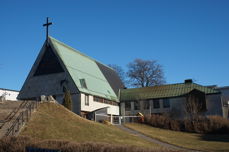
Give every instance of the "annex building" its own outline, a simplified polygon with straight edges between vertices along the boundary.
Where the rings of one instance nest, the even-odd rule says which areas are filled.
[[[218,90],[197,84],[192,82],[192,80],[188,79],[183,83],[173,84],[169,84],[157,86],[138,88],[127,89],[123,89],[120,91],[121,109],[121,115],[135,115],[140,112],[146,115],[149,114],[166,114],[172,117],[180,119],[185,118],[187,114],[186,104],[191,97],[195,102],[197,102],[196,106],[201,110],[203,115],[218,115],[222,116],[223,111],[222,110],[221,92]]]

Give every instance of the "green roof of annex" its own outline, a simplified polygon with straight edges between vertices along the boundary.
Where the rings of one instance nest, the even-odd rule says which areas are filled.
[[[154,99],[167,98],[178,97],[183,96],[187,94],[193,90],[198,90],[205,93],[206,94],[219,94],[220,92],[214,89],[207,87],[195,83],[189,82],[191,83],[184,83],[172,84],[156,86],[139,88],[123,89],[121,89],[120,94],[120,101],[128,101]]]

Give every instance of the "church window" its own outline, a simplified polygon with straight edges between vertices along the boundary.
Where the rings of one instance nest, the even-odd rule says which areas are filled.
[[[89,95],[86,95],[85,93],[85,105],[89,106]]]
[[[49,74],[58,73],[64,72],[64,70],[59,62],[58,58],[56,56],[50,47],[49,46],[45,52],[34,74],[34,76],[45,75]]]
[[[97,102],[103,103],[104,101],[102,100],[104,99],[99,97],[93,96],[94,101]]]

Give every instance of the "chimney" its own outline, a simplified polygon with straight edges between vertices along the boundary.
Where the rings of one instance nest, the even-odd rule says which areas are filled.
[[[192,79],[187,79],[183,82],[186,84],[188,84],[193,83]]]

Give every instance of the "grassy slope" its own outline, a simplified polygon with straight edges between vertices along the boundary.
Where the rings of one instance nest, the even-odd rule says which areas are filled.
[[[158,139],[162,141],[183,147],[194,149],[196,149],[206,151],[214,151],[216,152],[229,151],[229,135],[203,135],[191,133],[179,132],[156,128],[146,125],[132,123],[134,124],[126,124],[127,127],[131,128],[151,137]]]
[[[67,140],[81,142],[104,142],[114,144],[123,144],[139,146],[155,148],[155,149],[162,148],[157,145],[143,140],[133,135],[128,134],[119,129],[114,126],[110,126],[93,122],[80,117],[74,114],[66,109],[62,106],[58,104],[48,103],[44,103],[39,105],[38,111],[34,113],[29,123],[25,126],[19,136],[28,136],[42,140],[46,139],[50,139]]]
[[[4,120],[13,110],[19,107],[22,102],[20,101],[5,101],[1,103],[0,104],[0,120]]]

